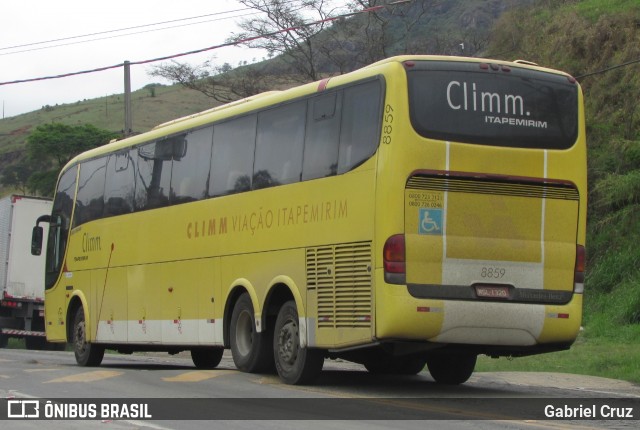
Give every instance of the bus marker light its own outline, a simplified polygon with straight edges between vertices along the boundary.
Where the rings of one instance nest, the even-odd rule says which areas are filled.
[[[567,313],[551,313],[547,314],[548,319],[549,318],[566,319],[570,318],[569,317],[569,314]]]
[[[417,312],[434,313],[439,313],[443,311],[441,307],[417,307]]]

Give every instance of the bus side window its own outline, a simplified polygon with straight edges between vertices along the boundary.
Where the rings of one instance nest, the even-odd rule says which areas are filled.
[[[381,82],[376,80],[344,89],[342,112],[342,120],[338,167],[338,173],[344,173],[351,170],[364,162],[373,155],[377,148],[380,139],[381,103]]]
[[[135,150],[127,150],[111,154],[107,162],[107,174],[105,186],[105,200],[104,215],[108,217],[130,213],[134,211],[135,177],[135,168],[136,154]]]
[[[172,160],[173,158],[173,146],[171,140],[165,140],[148,144],[138,148],[136,184],[135,194],[136,210],[144,210],[162,207],[169,205],[169,196]]]
[[[342,92],[334,92],[310,98],[309,103],[303,161],[302,179],[306,180],[335,175],[337,171],[340,125],[342,97]]]
[[[208,178],[210,169],[211,159],[213,127],[211,126],[206,128],[194,131],[187,134],[179,136],[180,140],[174,141],[174,153],[171,180],[171,194],[170,198],[172,204],[181,203],[203,199],[207,196]]]
[[[214,127],[213,148],[211,160],[211,168],[209,188],[209,196],[220,196],[251,190],[251,178],[254,160],[256,128],[257,115],[253,114],[216,124]]]
[[[305,128],[306,109],[307,101],[299,101],[263,111],[258,114],[258,122],[256,142],[256,149],[252,188],[257,189],[300,181],[302,169],[302,158]]]
[[[102,218],[104,207],[104,191],[106,171],[106,166],[107,156],[81,163],[76,202],[76,209],[74,217],[74,226],[78,226],[84,223],[97,219]]]

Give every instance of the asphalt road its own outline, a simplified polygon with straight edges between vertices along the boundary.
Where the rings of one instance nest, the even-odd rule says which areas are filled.
[[[77,367],[72,353],[1,349],[0,355],[0,409],[0,417],[14,416],[24,400],[37,399],[42,413],[49,399],[49,415],[67,416],[74,406],[77,413],[96,412],[91,420],[28,420],[16,418],[0,422],[3,429],[38,429],[45,425],[47,429],[165,429],[232,428],[301,429],[324,428],[373,430],[387,428],[414,429],[437,428],[447,429],[616,428],[637,428],[640,414],[640,386],[622,381],[568,374],[503,372],[475,373],[465,385],[443,386],[434,383],[426,370],[416,376],[370,375],[362,366],[341,361],[327,360],[322,375],[314,386],[287,386],[275,374],[247,374],[236,371],[228,351],[217,370],[197,370],[188,355],[149,354],[132,356],[107,354],[100,368]],[[602,415],[633,414],[633,420],[611,420]],[[559,420],[557,414],[566,415],[568,410],[584,419]],[[102,407],[115,407],[103,418],[100,413]],[[142,404],[137,411],[132,404]]]

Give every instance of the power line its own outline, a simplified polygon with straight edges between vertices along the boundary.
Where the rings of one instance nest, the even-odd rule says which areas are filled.
[[[577,79],[580,79],[591,76],[604,73],[609,71],[624,67],[637,63],[640,63],[640,59],[635,59],[637,60],[632,60],[624,63],[612,66],[601,70],[588,73],[578,76],[574,77]]]
[[[66,37],[37,42],[28,43],[0,48],[1,51],[34,46],[59,42],[83,38],[114,33],[138,29],[156,26],[197,19],[244,11],[252,9],[250,8],[244,8],[219,12],[191,17],[177,19],[159,22],[128,27],[91,33],[87,34]],[[233,17],[222,18],[222,19],[235,18],[235,16]],[[161,30],[163,29],[151,30],[154,31]],[[49,46],[52,47],[59,46],[61,45]],[[203,22],[193,23],[194,24],[198,24]],[[206,23],[211,21],[202,21]],[[166,27],[170,29],[175,27]],[[139,33],[130,33],[134,35]],[[47,48],[38,48],[42,50]],[[102,39],[94,39],[98,41]],[[25,51],[17,51],[21,53]],[[6,54],[0,54],[1,55],[8,55]]]
[[[229,19],[237,18],[254,15],[254,13],[242,14],[191,23],[171,26],[128,33],[101,37],[92,39],[77,41],[27,49],[5,53],[0,53],[0,56],[10,55],[20,53],[42,50],[59,47],[93,42],[97,41],[129,36],[160,31],[194,25]],[[112,30],[93,34],[107,34],[127,30],[125,29],[121,29],[119,30]],[[56,40],[69,40],[92,36],[90,35],[83,36],[76,36]],[[40,42],[32,44],[22,45],[23,46],[35,45],[48,43],[50,42]],[[151,26],[157,24],[151,24],[142,26],[132,27],[130,28],[138,28]],[[8,48],[0,48],[0,50],[5,49],[10,49]],[[193,18],[185,18],[189,20]]]
[[[12,46],[0,47],[0,51],[5,51],[13,49],[24,48],[41,45],[47,45],[53,43],[85,38],[144,28],[209,17],[245,11],[254,9],[250,7],[243,8],[184,18],[139,25],[79,35],[64,37],[43,41],[26,43]],[[209,20],[154,29],[111,36],[97,38],[75,42],[65,43],[4,53],[0,53],[1,56],[34,51],[97,41],[114,38],[170,29],[222,20],[237,18],[259,14],[261,12],[252,12],[254,13],[243,14],[230,16]],[[282,4],[294,3],[301,0],[286,0]]]
[[[130,65],[139,65],[168,60],[181,57],[200,53],[225,47],[234,46],[282,33],[307,27],[334,21],[363,13],[369,13],[377,11],[385,7],[387,5],[381,5],[363,9],[358,11],[343,14],[287,28],[272,32],[235,41],[216,45],[204,48],[157,58],[129,62]],[[4,82],[0,82],[0,86],[39,81],[56,79],[99,72],[124,67],[124,62],[118,64],[81,71],[67,73],[56,75],[18,80]],[[394,3],[402,3],[407,2],[402,0]]]

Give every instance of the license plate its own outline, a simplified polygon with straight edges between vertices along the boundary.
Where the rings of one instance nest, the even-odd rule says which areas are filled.
[[[476,295],[481,298],[504,299],[509,299],[510,295],[508,286],[495,286],[477,285],[475,287]]]

